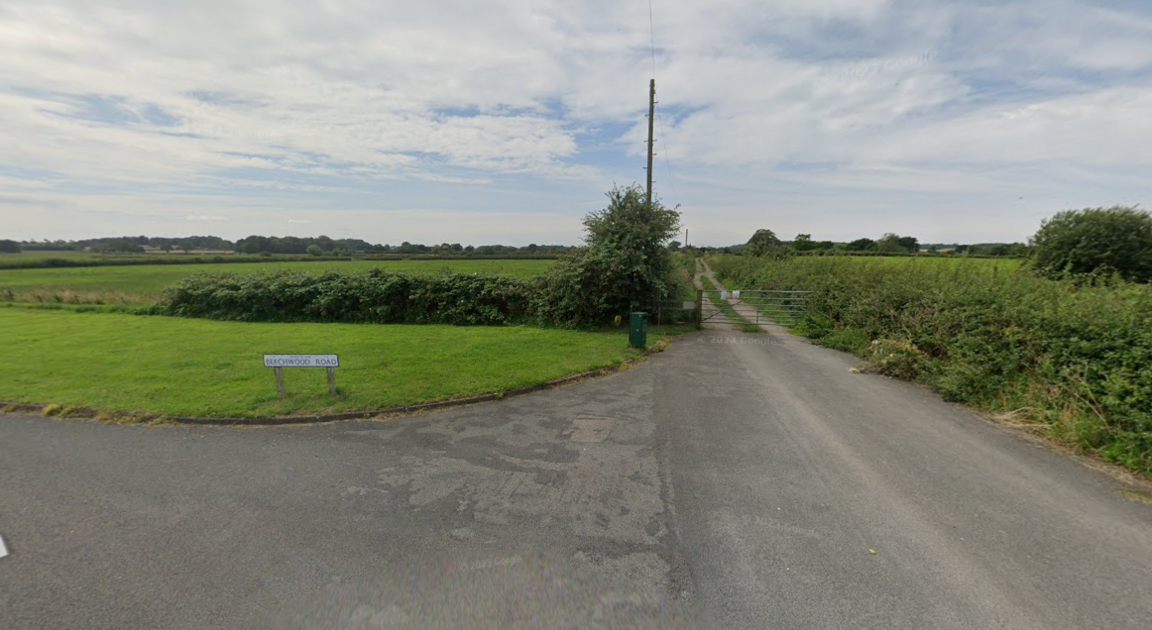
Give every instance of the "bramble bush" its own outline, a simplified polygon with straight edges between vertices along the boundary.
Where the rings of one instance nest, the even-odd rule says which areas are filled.
[[[1152,287],[1106,277],[1088,285],[1037,277],[1026,270],[923,264],[890,265],[881,260],[828,257],[799,257],[775,261],[725,256],[712,265],[726,285],[750,289],[811,290],[810,313],[797,331],[829,346],[859,354],[876,371],[924,382],[948,400],[968,403],[990,411],[1013,413],[1044,423],[1051,435],[1143,472],[1152,472]]]

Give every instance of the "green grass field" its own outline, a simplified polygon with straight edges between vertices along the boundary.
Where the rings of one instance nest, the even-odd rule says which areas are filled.
[[[986,269],[998,268],[1002,271],[1006,271],[1018,269],[1024,260],[1017,258],[982,258],[959,256],[942,256],[932,255],[910,256],[859,256],[846,254],[833,256],[801,256],[797,258],[828,259],[847,259],[874,262],[879,265],[921,265],[937,267],[941,266],[949,268],[956,266],[962,266]],[[727,258],[740,259],[740,256],[729,254],[711,254],[707,257],[712,261],[716,261]]]
[[[195,273],[264,273],[280,270],[319,272],[328,270],[345,271],[360,271],[376,267],[405,273],[434,273],[443,271],[511,276],[524,278],[539,275],[553,264],[554,260],[413,260],[409,261],[344,261],[288,262],[121,266],[0,270],[0,302],[100,304],[150,304],[158,300],[164,289],[186,276]]]
[[[162,416],[256,417],[383,408],[512,389],[543,383],[566,375],[617,364],[638,355],[628,344],[627,328],[605,332],[581,332],[520,327],[475,327],[321,324],[263,324],[9,308],[0,310],[0,341],[5,359],[0,366],[0,400],[88,407],[107,412],[145,412]],[[262,364],[263,353],[339,353],[342,366],[337,369],[338,397],[328,396],[324,369],[285,369],[288,398],[277,398],[273,371]],[[664,335],[652,329],[648,341],[655,344]]]
[[[874,261],[878,264],[899,266],[900,265],[920,265],[931,268],[943,267],[950,269],[959,266],[975,269],[1004,272],[1014,271],[1020,268],[1023,260],[1016,258],[968,258],[960,256],[953,257],[933,256],[849,256],[852,260]]]

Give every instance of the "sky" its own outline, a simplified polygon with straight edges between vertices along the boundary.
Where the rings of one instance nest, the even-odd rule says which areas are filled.
[[[1152,178],[1152,4],[1144,0],[721,0],[678,2],[647,0],[404,0],[104,0],[5,0],[0,6],[0,239],[74,239],[127,234],[170,236],[209,234],[235,239],[252,234],[360,238],[377,243],[574,244],[582,239],[581,217],[605,205],[604,193],[615,185],[644,184],[649,78],[657,81],[655,192],[667,206],[679,205],[691,244],[743,243],[759,228],[837,242],[897,232],[928,242],[1024,241],[1045,217],[1069,208],[1149,204]]]

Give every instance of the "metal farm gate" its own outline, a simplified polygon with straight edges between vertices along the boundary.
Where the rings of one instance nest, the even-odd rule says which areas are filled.
[[[807,311],[807,298],[813,292],[807,291],[720,290],[698,290],[698,303],[699,321],[703,324],[772,324],[791,327],[799,323]]]

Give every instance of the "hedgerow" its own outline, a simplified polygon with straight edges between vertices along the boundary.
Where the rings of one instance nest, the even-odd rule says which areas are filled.
[[[372,269],[364,272],[352,273],[330,272],[319,274],[286,271],[269,274],[199,274],[187,277],[168,290],[159,310],[169,315],[243,321],[439,324],[466,325],[501,325],[527,323],[532,319],[531,301],[536,292],[534,282],[514,278],[463,274],[411,275]]]
[[[809,315],[797,330],[821,343],[864,356],[875,371],[925,382],[949,400],[963,402],[991,411],[1016,414],[1043,424],[1051,435],[1148,474],[1152,469],[1152,287],[1108,279],[1089,284],[1043,279],[1022,270],[909,263],[896,266],[872,260],[827,257],[799,257],[776,261],[723,256],[712,265],[726,285],[750,289],[812,290]]]

